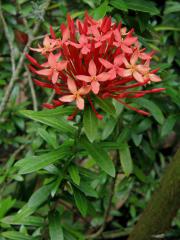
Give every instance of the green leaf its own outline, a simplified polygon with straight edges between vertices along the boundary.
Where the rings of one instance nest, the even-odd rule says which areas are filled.
[[[50,239],[53,240],[64,240],[63,229],[62,229],[60,216],[58,212],[54,213],[49,216],[49,229]]]
[[[38,238],[30,236],[29,236],[23,233],[15,231],[5,231],[7,232],[2,232],[1,235],[6,238],[8,239],[15,240],[35,240]]]
[[[147,99],[143,98],[144,99],[138,99],[134,100],[134,102],[147,109],[148,109],[148,110],[152,115],[157,122],[161,124],[163,124],[164,120],[164,116],[160,108],[153,102]]]
[[[180,3],[177,1],[167,1],[166,3],[166,7],[164,11],[165,16],[167,14],[169,14],[175,12],[180,12]]]
[[[21,174],[25,174],[40,170],[41,169],[59,160],[63,160],[63,159],[71,154],[70,148],[67,146],[62,145],[59,149],[53,151],[37,156],[33,156],[27,157],[17,162],[15,165],[16,166],[21,169],[20,170],[19,173]]]
[[[66,115],[66,113],[69,111],[65,111],[63,107],[62,109],[57,109],[60,111],[53,111],[51,116],[51,110],[48,111],[46,110],[38,112],[33,111],[29,110],[24,110],[20,111],[20,114],[24,115],[24,116],[29,118],[38,122],[40,122],[47,125],[66,133],[70,133],[73,134],[75,130],[75,128],[71,125],[69,124],[71,123],[65,120],[61,117],[60,119],[59,116]]]
[[[15,199],[11,199],[11,197],[7,197],[9,198],[1,199],[0,202],[0,218],[2,218],[8,211],[8,210],[12,208],[16,201]]]
[[[56,137],[56,135],[55,134],[51,134],[46,130],[43,128],[38,128],[38,133],[44,140],[45,141],[51,146],[55,149],[57,148],[58,144],[56,140],[57,140]]]
[[[78,185],[80,184],[80,177],[78,167],[75,165],[70,165],[68,169],[68,171],[73,182]]]
[[[163,125],[162,124],[161,133],[161,137],[164,137],[169,134],[172,130],[177,120],[177,116],[173,115],[170,115],[165,121]]]
[[[16,220],[18,219],[13,217],[15,216],[8,216],[6,217],[2,219],[1,218],[1,222],[8,224],[15,225],[20,225],[35,226],[42,226],[44,222],[44,219],[42,217],[32,216],[24,217],[26,218],[22,219]]]
[[[85,217],[87,213],[88,207],[87,199],[86,198],[84,194],[76,188],[73,188],[75,202],[77,207],[82,215],[83,216]]]
[[[128,176],[132,173],[133,169],[133,163],[130,152],[129,147],[127,143],[124,143],[120,145],[120,151],[119,149],[120,156],[120,160],[123,172],[124,172],[126,176]]]
[[[13,15],[16,15],[16,9],[15,5],[11,4],[3,4],[2,7],[5,11]]]
[[[100,108],[114,117],[116,117],[116,110],[114,106],[111,101],[112,100],[106,99],[102,99],[98,97],[97,98],[96,96],[95,101],[99,106]]]
[[[95,114],[92,110],[93,109],[89,107],[85,109],[83,116],[83,124],[85,133],[90,142],[93,142],[97,137],[98,126],[98,122],[97,118]]]
[[[126,1],[122,0],[111,0],[110,3],[113,7],[119,9],[119,10],[128,11],[128,7],[126,3]]]
[[[98,198],[98,194],[97,193],[92,187],[90,184],[90,182],[84,181],[85,180],[81,181],[81,182],[80,186],[75,186],[82,191],[85,195],[91,197]]]
[[[29,200],[28,201],[27,206],[30,208],[36,208],[40,206],[40,205],[46,201],[50,193],[52,185],[50,184],[51,185],[47,185],[43,186],[33,193]]]
[[[51,184],[43,186],[33,193],[27,203],[27,204],[24,205],[16,215],[12,216],[13,221],[16,222],[20,222],[27,221],[27,217],[31,215],[34,211],[35,212],[38,207],[46,201],[49,196],[51,192],[52,186],[54,184]]]
[[[89,154],[95,161],[101,169],[102,169],[108,174],[113,177],[115,176],[115,168],[113,162],[110,158],[105,150],[101,148],[100,147],[98,144],[94,143],[90,143],[88,140],[84,139],[83,138],[82,145],[85,148]]]
[[[108,2],[106,1],[104,1],[99,7],[94,10],[94,18],[98,20],[99,19],[103,18],[106,14],[108,7]]]
[[[110,137],[110,135],[113,131],[116,125],[117,122],[118,121],[113,118],[109,118],[111,119],[108,119],[108,122],[107,120],[103,129],[102,136],[102,140],[105,140],[109,135]]]
[[[152,15],[156,15],[159,14],[159,10],[156,7],[154,3],[155,2],[150,1],[140,0],[126,0],[126,5],[129,7],[127,8],[135,11],[146,12]]]

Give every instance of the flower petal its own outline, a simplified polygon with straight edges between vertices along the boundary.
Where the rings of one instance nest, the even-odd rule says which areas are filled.
[[[115,40],[119,42],[121,42],[121,35],[118,29],[117,28],[114,32]]]
[[[48,60],[49,66],[54,67],[56,66],[56,59],[55,55],[51,52],[49,55]]]
[[[116,71],[117,70],[113,69],[108,72],[109,76],[109,80],[112,80],[116,78]]]
[[[90,49],[86,46],[85,46],[81,49],[81,53],[85,55],[89,52],[90,52]]]
[[[121,50],[122,48],[123,52],[130,54],[133,52],[131,48],[126,46],[123,42],[121,45]]]
[[[36,71],[37,74],[41,75],[48,76],[52,74],[52,70],[50,69],[44,69]]]
[[[50,39],[48,35],[47,35],[44,37],[43,44],[46,48],[47,47],[50,45]]]
[[[82,110],[84,109],[84,99],[80,96],[76,98],[76,104],[79,109]]]
[[[129,46],[133,44],[137,41],[137,37],[126,37],[123,42],[125,45]]]
[[[64,70],[67,66],[67,61],[63,60],[62,61],[56,64],[56,68],[59,72],[60,71]]]
[[[149,77],[151,81],[156,82],[160,82],[161,80],[162,79],[158,76],[154,74],[149,74]]]
[[[100,86],[99,82],[97,81],[92,81],[91,84],[92,90],[94,94],[98,94]]]
[[[87,82],[91,82],[91,77],[90,76],[82,75],[76,75],[76,78],[79,80]]]
[[[89,63],[89,66],[88,71],[91,76],[96,76],[97,71],[96,66],[93,60],[92,59]]]
[[[123,77],[127,77],[132,75],[132,71],[129,69],[124,69],[123,73]]]
[[[122,65],[123,61],[123,54],[116,56],[114,60],[114,64],[118,66]]]
[[[91,86],[84,86],[86,87],[81,87],[78,91],[79,94],[81,95],[85,95],[89,93],[91,89]]]
[[[120,77],[124,77],[125,73],[124,74],[125,69],[123,68],[118,68],[117,72]],[[126,74],[127,74],[127,73],[126,72]]]
[[[76,84],[74,80],[69,78],[68,77],[67,82],[68,88],[71,93],[75,93],[77,90]]]
[[[110,79],[109,73],[108,72],[104,72],[98,75],[97,76],[97,80],[100,81],[106,81]]]
[[[102,58],[99,58],[100,63],[106,68],[109,69],[113,68],[113,64],[106,60]]]
[[[132,56],[130,60],[130,62],[132,65],[136,65],[134,64],[136,63],[138,59],[138,54],[139,56],[138,51],[135,51]]]
[[[53,72],[52,79],[52,83],[55,84],[57,82],[59,74],[55,69]]]
[[[71,102],[75,100],[75,96],[73,95],[65,95],[67,96],[60,97],[59,100],[63,102]]]
[[[133,73],[133,77],[136,78],[134,79],[141,83],[145,81],[144,80],[142,76],[139,72],[135,71]]]
[[[139,72],[143,74],[147,73],[150,69],[150,68],[144,65],[140,64],[136,66],[136,68],[138,71]]]

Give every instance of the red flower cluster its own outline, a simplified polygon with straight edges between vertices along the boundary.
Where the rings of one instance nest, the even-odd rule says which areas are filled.
[[[111,21],[111,17],[105,17],[99,21],[95,20],[86,13],[85,14],[84,22],[77,19],[75,23],[68,14],[67,19],[67,25],[63,24],[60,25],[61,38],[57,38],[55,33],[50,26],[50,36],[46,35],[43,42],[43,46],[36,48],[31,48],[31,50],[40,53],[47,61],[39,65],[36,59],[27,54],[27,57],[31,63],[29,67],[32,72],[40,76],[43,81],[34,80],[37,85],[47,88],[55,89],[56,96],[56,100],[53,100],[53,104],[44,104],[45,107],[52,108],[75,101],[78,109],[84,109],[85,99],[90,105],[98,117],[92,101],[93,94],[103,99],[108,98],[113,98],[131,109],[136,111],[141,114],[148,115],[145,111],[139,110],[129,105],[121,99],[132,98],[139,98],[149,93],[159,92],[165,89],[161,88],[146,90],[141,89],[149,83],[162,81],[156,74],[157,70],[151,70],[150,65],[150,61],[154,52],[145,53],[145,48],[141,49],[137,37],[133,35],[134,30],[127,31],[126,27],[122,27],[121,23],[117,24]]]

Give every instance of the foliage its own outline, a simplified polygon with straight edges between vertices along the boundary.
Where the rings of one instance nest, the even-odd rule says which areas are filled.
[[[155,68],[160,68],[159,72],[163,81],[155,85],[159,87],[165,87],[167,91],[140,99],[131,101],[134,107],[141,106],[147,109],[151,113],[151,117],[145,117],[123,107],[115,102],[104,101],[97,99],[97,109],[105,117],[101,120],[97,119],[89,109],[77,116],[75,122],[67,121],[67,116],[72,113],[72,107],[61,107],[51,110],[42,110],[42,103],[50,101],[52,97],[50,91],[34,87],[31,77],[27,67],[28,61],[24,61],[19,73],[14,82],[8,103],[1,116],[0,123],[0,150],[1,154],[0,163],[0,239],[53,239],[109,239],[113,238],[122,239],[127,236],[145,207],[165,168],[178,148],[179,131],[179,105],[180,101],[178,77],[180,62],[180,24],[180,2],[167,0],[163,2],[136,0],[99,0],[51,1],[43,14],[47,1],[2,0],[2,10],[8,29],[9,43],[3,28],[0,29],[0,42],[1,46],[0,59],[0,96],[1,102],[8,88],[12,72],[12,53],[16,66],[37,22],[42,21],[31,46],[36,47],[43,34],[49,31],[49,23],[55,28],[65,21],[66,13],[70,12],[73,18],[82,18],[85,10],[97,19],[110,14],[114,20],[123,22],[129,29],[133,27],[143,45],[149,50],[154,49],[157,53],[153,60]],[[180,225],[180,220],[177,215],[173,222],[171,231],[166,236],[178,236],[178,229]]]

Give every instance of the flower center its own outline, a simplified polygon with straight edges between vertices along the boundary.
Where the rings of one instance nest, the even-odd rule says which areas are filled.
[[[91,80],[92,78],[92,81],[96,81],[97,80],[96,76],[92,76]]]

